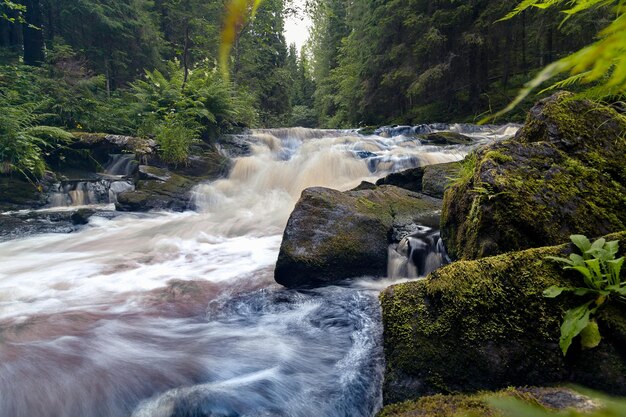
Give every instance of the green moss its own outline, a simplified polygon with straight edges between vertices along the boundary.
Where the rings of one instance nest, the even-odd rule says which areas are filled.
[[[626,155],[626,145],[620,135],[626,129],[626,125],[614,118],[614,111],[586,102],[566,100],[568,96],[559,95],[534,108],[526,125],[516,139],[493,144],[477,151],[474,155],[473,170],[452,186],[445,195],[441,223],[442,235],[451,256],[457,259],[472,259],[532,247],[538,247],[567,241],[570,234],[578,233],[597,236],[626,228],[626,181],[623,177],[623,161],[615,155]],[[477,193],[486,197],[477,200]]]
[[[606,342],[598,350],[574,353],[565,361],[558,347],[560,321],[564,310],[575,300],[565,297],[561,301],[543,298],[542,291],[552,285],[571,285],[577,276],[563,273],[560,265],[545,258],[549,255],[564,255],[571,250],[568,245],[515,252],[473,261],[459,261],[432,273],[426,280],[392,286],[381,294],[387,367],[385,382],[385,401],[389,403],[422,395],[501,388],[509,385],[550,384],[569,380],[578,381],[604,389],[617,389],[626,369],[626,364],[611,350],[612,342],[626,337],[622,323],[613,323],[606,333]],[[614,357],[612,371],[586,365],[606,361]],[[626,253],[626,231],[611,238],[618,238]],[[619,307],[618,316],[624,316],[626,306]]]
[[[484,156],[485,159],[489,159],[493,160],[498,163],[504,163],[513,161],[513,159],[511,156],[503,154],[502,152],[496,151],[488,151]]]
[[[434,395],[387,406],[376,417],[504,417],[502,413],[489,404],[489,400],[504,398],[514,398],[545,409],[560,409],[579,406],[586,406],[586,399],[578,394],[566,388],[509,388],[496,392],[481,392],[470,395]],[[554,398],[561,398],[561,403],[555,403]]]

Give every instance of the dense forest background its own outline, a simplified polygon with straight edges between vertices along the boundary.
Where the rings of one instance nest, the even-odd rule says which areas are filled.
[[[474,121],[488,112],[498,110],[512,100],[519,89],[545,65],[588,44],[612,17],[608,10],[596,9],[561,24],[562,16],[557,9],[527,11],[507,21],[495,22],[516,6],[517,0],[391,0],[312,0],[306,3],[314,23],[310,43],[301,51],[286,44],[283,32],[284,20],[292,5],[288,0],[265,0],[255,18],[243,27],[231,53],[231,77],[226,81],[216,67],[224,0],[28,0],[13,2],[4,0],[0,2],[0,108],[20,108],[40,116],[36,122],[70,129],[159,136],[194,135],[207,139],[238,127],[291,125],[341,127],[445,121]],[[507,117],[520,121],[525,106]]]

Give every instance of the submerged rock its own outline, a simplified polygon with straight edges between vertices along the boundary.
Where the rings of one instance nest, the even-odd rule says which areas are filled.
[[[566,242],[572,233],[596,236],[626,229],[626,171],[624,167],[626,119],[611,108],[587,101],[573,100],[569,93],[560,93],[540,102],[531,110],[526,123],[514,139],[492,144],[479,150],[469,160],[475,167],[445,193],[441,232],[450,256],[457,259],[473,259],[505,252]]]
[[[392,186],[383,186],[378,188],[344,192],[323,188],[311,188],[304,191],[289,220],[285,230],[275,272],[275,278],[278,283],[288,287],[317,286],[349,278],[367,275],[381,276],[386,274],[388,247],[394,228],[406,224],[427,222],[440,208],[440,200]]]
[[[555,299],[543,298],[542,291],[552,285],[570,286],[580,279],[575,273],[563,273],[562,264],[547,260],[546,256],[564,256],[572,251],[571,245],[531,249],[472,261],[459,261],[433,272],[426,280],[391,286],[380,295],[383,316],[386,369],[384,392],[384,403],[391,403],[426,395],[500,389],[508,386],[545,385],[570,382],[620,395],[626,395],[626,305],[615,301],[606,304],[597,314],[603,340],[597,348],[583,351],[579,342],[575,340],[565,358],[559,347],[560,328],[563,312],[584,302],[583,298],[563,296]],[[619,240],[622,254],[626,253],[626,231],[606,238]]]

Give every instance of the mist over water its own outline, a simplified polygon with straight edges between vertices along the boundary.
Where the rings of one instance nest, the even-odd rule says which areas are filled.
[[[195,212],[124,215],[111,220],[96,217],[79,233],[42,235],[0,243],[0,417],[236,416],[372,416],[381,403],[382,359],[380,315],[377,294],[392,280],[362,281],[307,291],[286,290],[273,282],[273,270],[286,221],[304,187],[325,186],[344,190],[404,168],[461,159],[470,148],[423,146],[411,137],[362,137],[353,132],[300,129],[256,130],[246,139],[251,143],[252,155],[236,159],[230,177],[197,187],[194,192]],[[470,133],[481,142],[501,138],[502,134],[482,131]]]

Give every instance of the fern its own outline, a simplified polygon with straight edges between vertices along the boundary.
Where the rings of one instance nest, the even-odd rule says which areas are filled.
[[[519,92],[516,98],[504,109],[492,116],[485,118],[481,122],[492,120],[512,110],[534,91],[545,82],[561,74],[570,74],[565,80],[553,84],[542,91],[546,91],[581,84],[588,86],[580,96],[595,99],[614,96],[623,96],[626,90],[626,0],[618,0],[614,8],[616,18],[610,24],[600,32],[597,40],[586,47],[547,66]],[[579,13],[593,8],[609,6],[615,4],[616,0],[524,0],[511,12],[500,20],[507,20],[532,7],[543,9],[564,4],[571,6],[562,12],[566,15],[563,22]]]

